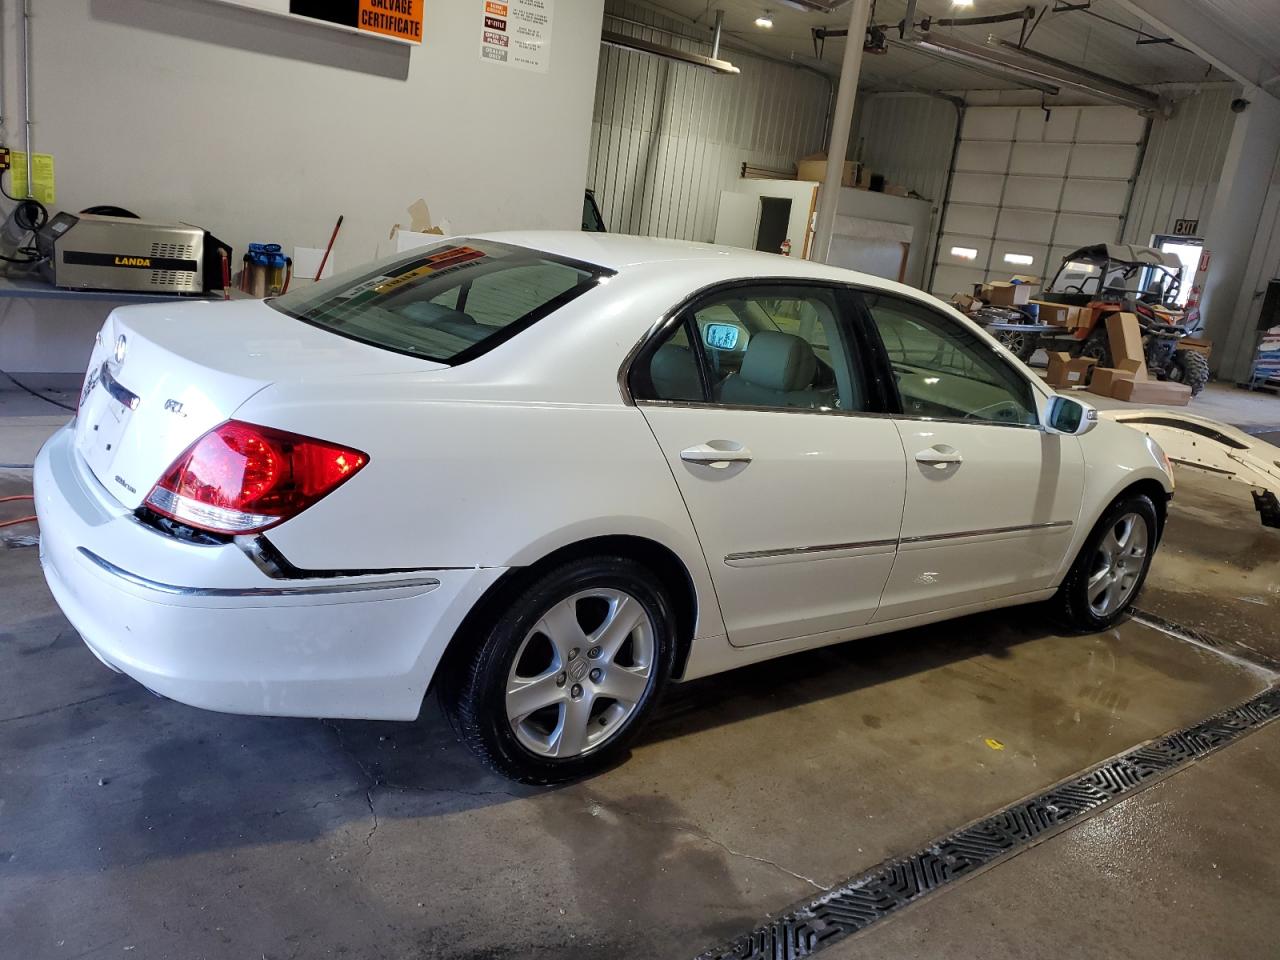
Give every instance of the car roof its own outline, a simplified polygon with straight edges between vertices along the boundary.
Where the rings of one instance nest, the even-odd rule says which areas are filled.
[[[681,263],[696,264],[705,268],[715,263],[718,274],[727,275],[811,278],[863,284],[889,289],[900,287],[896,283],[877,277],[802,259],[734,247],[683,240],[576,231],[505,231],[473,235],[478,239],[485,239],[529,248],[553,255],[581,261],[622,273],[660,264],[667,267]]]

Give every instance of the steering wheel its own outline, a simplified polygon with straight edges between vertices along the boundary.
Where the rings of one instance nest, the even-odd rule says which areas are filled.
[[[1080,295],[1085,295],[1085,291],[1083,290],[1082,285],[1076,284],[1078,285],[1069,285],[1064,288],[1064,292],[1072,292],[1082,294]]]

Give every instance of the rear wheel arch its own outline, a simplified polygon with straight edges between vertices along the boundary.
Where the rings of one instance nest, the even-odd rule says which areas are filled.
[[[673,679],[682,677],[690,654],[699,606],[693,579],[681,558],[668,547],[652,539],[631,535],[611,535],[585,539],[561,546],[530,564],[512,568],[489,587],[464,618],[451,639],[430,684],[429,691],[441,677],[447,678],[467,662],[473,643],[488,624],[508,606],[524,588],[547,571],[573,560],[590,556],[622,557],[640,563],[660,581],[675,612],[677,631]]]

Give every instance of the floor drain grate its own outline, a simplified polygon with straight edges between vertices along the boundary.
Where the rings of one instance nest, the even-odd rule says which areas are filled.
[[[698,955],[697,960],[795,960],[806,957],[869,926],[947,884],[987,866],[1089,812],[1125,796],[1280,716],[1280,690],[1279,686],[1197,724],[1142,745],[1032,799],[1021,801],[936,841],[911,856],[884,863],[740,937]]]

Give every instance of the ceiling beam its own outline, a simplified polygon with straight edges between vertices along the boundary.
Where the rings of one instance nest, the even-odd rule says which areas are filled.
[[[1246,85],[1259,87],[1274,95],[1280,82],[1280,60],[1269,59],[1252,47],[1231,26],[1204,9],[1202,5],[1191,0],[1115,0],[1119,5],[1149,25],[1170,36],[1227,75]]]

